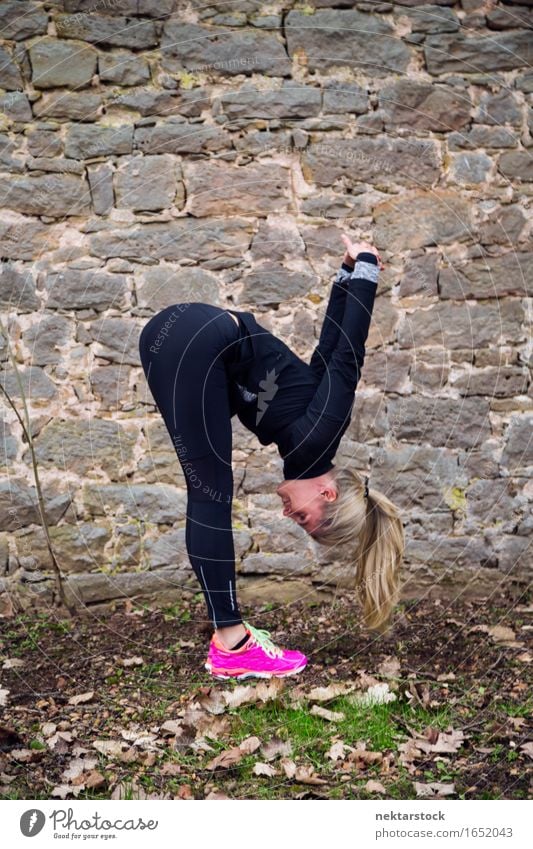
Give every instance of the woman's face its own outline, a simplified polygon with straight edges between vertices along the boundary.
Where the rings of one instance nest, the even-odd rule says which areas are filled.
[[[277,487],[276,491],[282,500],[283,506],[283,515],[288,517],[304,528],[307,533],[314,533],[319,527],[323,519],[323,509],[325,501],[334,501],[337,497],[337,491],[335,483],[330,473],[326,472],[325,474],[314,478],[299,480],[286,480]]]

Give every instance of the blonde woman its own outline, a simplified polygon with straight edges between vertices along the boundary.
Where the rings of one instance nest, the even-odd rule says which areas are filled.
[[[380,269],[384,267],[377,250],[368,242],[354,242],[344,233],[344,258],[332,287],[318,343],[308,365],[281,340],[258,323],[251,312],[228,310],[204,302],[172,304],[149,319],[139,338],[141,360],[148,384],[174,445],[187,485],[186,546],[191,565],[201,585],[213,631],[205,667],[217,679],[282,676],[299,673],[308,662],[305,654],[277,646],[267,632],[242,619],[237,599],[231,513],[233,495],[231,418],[236,414],[243,425],[256,435],[261,445],[276,444],[283,461],[283,482],[275,489],[283,503],[283,515],[296,522],[321,545],[349,544],[353,549],[354,575],[366,626],[382,631],[398,601],[400,568],[404,547],[404,529],[397,508],[354,469],[334,467],[332,460],[351,418],[356,387],[361,373]]]

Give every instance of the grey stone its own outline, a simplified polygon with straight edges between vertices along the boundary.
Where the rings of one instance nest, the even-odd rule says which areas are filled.
[[[122,257],[130,259],[141,259],[148,255],[154,261],[166,260],[183,262],[185,260],[207,263],[221,257],[234,256],[241,262],[243,252],[248,248],[253,225],[250,219],[234,217],[230,219],[210,217],[205,223],[188,218],[166,223],[151,223],[122,229],[113,227],[93,234],[90,240],[90,251],[92,255],[106,258],[111,257]]]
[[[87,167],[87,174],[94,211],[97,215],[105,215],[114,207],[113,176],[113,170],[110,164],[106,162],[95,165],[91,165]]]
[[[46,33],[48,24],[48,16],[44,10],[40,8],[39,4],[22,0],[3,0],[0,6],[0,30],[2,34],[2,39],[18,41]]]
[[[516,32],[467,38],[462,32],[454,34],[430,35],[426,40],[424,48],[426,66],[429,73],[435,75],[452,72],[461,72],[469,74],[476,72],[485,71],[491,74],[500,70],[510,70],[531,64],[533,47],[529,32]]]
[[[291,65],[278,34],[246,29],[242,32],[229,30],[219,27],[206,27],[188,23],[183,23],[176,19],[165,22],[160,46],[162,68],[171,73],[175,73],[184,68],[190,71],[203,71],[220,76],[242,74],[264,74],[270,76],[290,76]]]
[[[505,152],[499,157],[498,168],[501,174],[509,180],[514,180],[533,181],[533,160],[530,153],[526,151],[517,151],[515,152]]]
[[[61,316],[44,312],[35,318],[35,323],[22,333],[22,338],[25,346],[30,352],[29,362],[33,365],[43,366],[58,363],[63,359],[68,343],[72,337],[72,322]]]
[[[95,321],[90,324],[89,331],[92,340],[97,343],[96,355],[105,358],[111,362],[136,366],[140,364],[138,346],[139,326],[128,318],[106,316]]]
[[[70,126],[67,131],[65,146],[65,155],[74,159],[83,159],[132,153],[133,140],[133,127],[125,124],[114,127],[105,127],[98,125],[92,125]]]
[[[78,606],[128,598],[143,598],[147,596],[158,595],[171,590],[179,594],[183,584],[190,576],[190,569],[175,567],[151,571],[137,572],[112,572],[108,574],[89,573],[69,576],[65,583],[65,590],[68,600]]]
[[[165,265],[147,269],[138,280],[136,288],[137,294],[137,303],[144,308],[148,308],[156,312],[174,303],[199,302],[211,303],[219,306],[222,305],[219,287],[219,282],[216,277],[198,268],[176,268]]]
[[[301,553],[276,553],[264,551],[260,553],[250,554],[245,557],[240,567],[239,572],[243,574],[279,574],[288,576],[310,574],[312,570],[312,560],[302,557]]]
[[[527,222],[526,216],[522,207],[517,204],[508,204],[499,207],[489,215],[488,219],[480,225],[479,230],[481,243],[486,245],[499,244],[511,246],[515,246]]]
[[[400,297],[407,297],[411,295],[423,294],[429,296],[438,295],[437,280],[438,275],[437,266],[437,258],[436,254],[425,254],[423,255],[410,257],[406,264],[405,269],[400,282]]]
[[[127,302],[127,283],[125,275],[115,274],[110,274],[100,270],[90,270],[84,271],[71,268],[50,273],[46,277],[45,285],[48,296],[46,307],[50,309],[59,309],[66,310],[91,308],[100,311],[113,307],[117,309],[125,306]]]
[[[292,297],[301,297],[309,291],[317,281],[316,277],[312,274],[299,271],[290,272],[284,266],[271,262],[266,262],[242,278],[243,286],[242,294],[237,296],[237,303],[254,303],[259,304],[280,303]]]
[[[478,480],[468,487],[466,501],[466,521],[463,526],[463,530],[478,530],[490,525],[499,527],[504,532],[504,525],[511,524],[511,531],[513,524],[518,520],[519,508],[517,500],[514,496],[508,479],[492,479],[488,480]]]
[[[449,267],[439,271],[439,291],[441,299],[500,298],[506,295],[519,295],[523,297],[533,294],[533,253],[512,251],[500,256],[471,260],[460,267]]]
[[[436,189],[430,192],[417,191],[380,203],[374,210],[375,227],[374,238],[378,247],[383,246],[392,251],[418,248],[438,244],[444,244],[471,237],[473,225],[471,205],[468,199],[450,190]]]
[[[22,383],[22,387],[25,399],[29,402],[34,402],[40,400],[49,400],[53,398],[57,395],[57,390],[53,382],[44,371],[43,369],[37,366],[22,366],[18,365],[18,374],[10,367],[3,370],[0,374],[0,384],[7,393],[13,398],[21,398],[22,394],[19,384],[19,376]]]
[[[259,164],[237,167],[221,162],[184,162],[185,183],[188,200],[188,210],[192,216],[232,215],[244,213],[249,214],[265,215],[270,212],[285,212],[289,206],[289,169],[278,164],[267,165]],[[204,190],[207,184],[210,191]]]
[[[451,161],[451,176],[457,182],[463,184],[476,184],[486,182],[493,164],[492,159],[483,152],[466,152],[453,155]]]
[[[323,111],[326,113],[337,113],[344,114],[349,113],[362,114],[368,111],[368,95],[366,90],[360,86],[355,84],[345,82],[341,80],[331,80],[326,82],[323,91]]]
[[[132,52],[119,50],[112,53],[100,53],[98,59],[98,73],[101,82],[111,82],[123,86],[128,86],[141,85],[146,82],[150,81],[150,67],[146,58],[142,56],[138,56]]]
[[[471,101],[467,93],[460,91],[449,86],[411,79],[402,79],[387,85],[379,90],[379,107],[382,112],[387,130],[403,125],[413,129],[432,130],[442,133],[460,129],[470,122]]]
[[[502,466],[511,474],[516,474],[521,470],[533,465],[533,441],[532,437],[533,429],[533,417],[530,415],[523,415],[519,416],[512,416],[505,433],[504,448],[501,459]]]
[[[399,39],[394,37],[394,31],[391,24],[379,18],[353,9],[335,10],[316,11],[312,16],[295,10],[290,10],[284,21],[284,27],[289,55],[293,59],[303,56],[307,68],[312,71],[317,70],[322,72],[338,66],[347,66],[351,69],[362,68],[373,76],[383,77],[388,74],[405,72],[410,60],[410,49]]]
[[[121,363],[117,365],[96,366],[92,369],[90,375],[90,383],[93,394],[98,400],[102,409],[115,410],[120,410],[126,405],[132,402],[132,394],[130,388],[131,369]]]
[[[439,5],[427,4],[416,2],[413,9],[407,8],[401,11],[405,15],[411,20],[412,31],[416,33],[420,32],[430,34],[442,32],[456,32],[461,27],[461,22],[454,11]]]
[[[97,94],[86,91],[78,91],[74,92],[63,91],[59,92],[46,92],[33,105],[34,116],[44,118],[65,119],[78,122],[93,122],[98,120],[100,108],[103,101],[101,94]],[[44,154],[50,157],[50,151]]]
[[[276,224],[269,221],[261,220],[256,233],[253,238],[250,250],[253,262],[269,259],[273,262],[280,262],[298,257],[303,258],[306,251],[306,246],[296,226],[289,227],[285,224]]]
[[[15,459],[18,452],[18,443],[12,432],[10,425],[4,419],[0,419],[0,460],[4,465],[8,465],[8,461]]]
[[[360,182],[388,184],[392,178],[393,182],[423,185],[432,185],[439,173],[439,166],[435,142],[384,137],[374,138],[360,136],[353,139],[336,138],[309,144],[302,155],[302,169],[305,179],[320,186],[331,187],[335,180],[343,176],[348,186],[357,186]]]
[[[92,12],[97,8],[103,14],[113,16],[132,16],[153,17],[161,20],[165,17],[178,9],[180,0],[160,0],[155,8],[151,0],[106,0],[96,8],[94,0],[63,0],[62,4],[66,12]]]
[[[41,522],[36,490],[34,486],[30,486],[23,478],[12,477],[0,479],[0,526],[6,531],[11,531],[37,523]],[[56,524],[62,517],[72,501],[72,495],[67,492],[57,492],[55,486],[48,486],[43,489],[44,510],[47,521],[51,525]]]
[[[143,210],[156,210],[165,209],[175,205],[178,209],[183,205],[184,201],[181,166],[171,155],[157,155],[134,156],[130,158],[124,158],[120,160],[114,175],[114,185],[117,208],[128,208],[136,211]]]
[[[531,578],[531,538],[527,536],[509,535],[505,535],[495,538],[495,551],[498,558],[498,566],[499,570],[515,579],[521,579],[529,585]]]
[[[30,105],[26,94],[20,92],[12,91],[8,93],[0,95],[0,111],[8,120],[19,122],[30,122],[33,117]]]
[[[511,124],[519,128],[522,122],[522,112],[514,94],[506,89],[503,89],[497,93],[487,92],[483,92],[481,96],[479,105],[474,116],[474,120],[482,124],[499,126],[503,124]]]
[[[365,355],[361,381],[358,385],[358,393],[363,384],[387,392],[402,392],[406,391],[409,377],[409,373],[412,360],[411,354],[406,351],[391,350],[386,352],[369,350]]]
[[[247,118],[251,120],[280,118],[289,119],[316,116],[320,113],[322,96],[319,88],[299,84],[295,81],[287,81],[283,80],[279,89],[260,90],[253,84],[247,83],[238,90],[223,93],[220,99],[223,111],[232,120],[239,118]]]
[[[52,158],[29,158],[27,161],[27,167],[29,170],[49,173],[58,173],[62,174],[66,173],[82,175],[84,170],[83,165],[76,160],[72,160],[58,157]]]
[[[447,138],[447,142],[449,150],[465,149],[475,149],[480,147],[491,148],[507,148],[516,147],[519,140],[514,130],[503,127],[494,127],[477,125],[473,125],[470,130],[459,133],[451,132]]]
[[[519,368],[499,368],[493,368],[468,370],[467,372],[459,375],[451,381],[451,386],[463,395],[485,395],[491,398],[513,398],[517,395],[521,395],[527,393],[528,373]]]
[[[39,256],[42,251],[43,244],[47,245],[48,250],[53,250],[57,245],[58,236],[51,233],[49,227],[37,220],[33,220],[25,216],[7,215],[0,213],[0,255],[14,260],[32,260]]]
[[[5,47],[0,46],[0,87],[8,91],[18,90],[23,88],[24,84],[20,70],[8,51]],[[1,9],[0,12],[1,17]]]
[[[74,175],[66,174],[48,174],[44,175],[5,177],[0,178],[0,195],[4,207],[21,213],[33,215],[62,216],[76,216],[90,213],[90,199],[87,184],[84,179]]]
[[[77,39],[88,42],[93,42],[102,47],[128,47],[140,50],[147,50],[158,46],[158,37],[155,23],[145,20],[139,21],[126,18],[105,16],[97,13],[98,6],[94,6],[90,13],[80,12],[74,15],[62,14],[56,15],[54,19],[57,33],[60,38]]]
[[[165,485],[123,484],[99,485],[95,483],[86,483],[83,488],[83,501],[85,509],[91,517],[108,515],[111,511],[113,516],[119,515],[153,524],[167,524],[172,525],[180,519],[185,520],[186,515],[187,497],[186,491],[180,491],[174,486]]]
[[[508,302],[504,300],[493,305],[479,304],[470,305],[439,303],[427,310],[415,312],[405,316],[398,329],[398,342],[401,347],[416,348],[426,345],[439,345],[451,349],[460,349],[465,347],[466,341],[473,348],[491,347],[498,343],[501,337],[508,342],[524,341],[525,332],[522,328],[525,318],[523,305],[516,300]]]
[[[528,0],[520,0],[520,6],[509,9],[501,6],[497,6],[489,10],[486,15],[486,24],[489,29],[499,30],[525,28],[533,29],[533,9],[525,8],[527,4]],[[531,6],[532,4],[531,0],[529,0]]]
[[[87,571],[104,561],[104,545],[112,538],[109,528],[99,526],[91,522],[79,522],[75,524],[64,523],[49,529],[53,549],[59,557],[62,574]],[[19,564],[28,570],[43,569],[51,571],[52,565],[43,528],[39,527],[36,531],[21,538],[15,535],[15,545]],[[31,547],[31,554],[25,557],[21,556],[21,541],[23,553],[26,549],[24,542],[29,540]]]
[[[439,596],[442,591],[440,583],[454,585],[456,593],[463,591],[457,586],[468,582],[470,574],[470,581],[478,581],[478,569],[495,569],[498,563],[498,559],[490,542],[478,536],[444,536],[434,533],[430,533],[423,539],[411,539],[406,547],[405,562],[409,565],[419,565],[426,569],[431,569],[434,575],[439,573]],[[479,586],[476,591],[479,596]],[[453,563],[453,569],[449,568]],[[494,576],[491,589],[494,583]]]
[[[388,430],[388,422],[386,410],[385,396],[381,393],[375,392],[370,393],[357,390],[354,405],[354,414],[346,431],[344,439],[350,438],[364,445],[370,440],[384,437]]]
[[[133,447],[136,441],[136,434],[133,429],[115,421],[93,419],[65,419],[55,418],[43,428],[35,440],[35,450],[37,461],[45,468],[56,468],[76,473],[81,476],[94,472],[100,466],[112,479],[116,479],[122,472],[123,465],[133,461]],[[26,463],[29,459],[29,451],[22,456]]]
[[[135,130],[135,144],[138,149],[148,154],[156,151],[160,154],[196,154],[220,151],[228,146],[228,138],[225,131],[215,126],[199,124],[191,124],[186,121],[169,121],[153,127],[140,127]]]
[[[418,395],[412,395],[398,400],[392,397],[387,405],[389,420],[394,419],[396,439],[423,441],[435,446],[453,445],[457,447],[472,447],[490,436],[489,405],[486,400],[478,398],[473,399],[437,398]]]
[[[278,152],[292,153],[294,148],[292,138],[292,134],[288,131],[251,131],[233,139],[235,149],[240,152],[248,154],[252,156],[259,156],[262,154],[270,154]]]
[[[182,124],[184,118],[197,117],[209,106],[209,90],[199,87],[190,90],[180,89],[175,91],[157,90],[149,88],[123,92],[108,98],[107,103],[108,107],[114,105],[137,112],[142,116],[162,115],[166,117],[170,115],[174,119],[180,118]]]
[[[97,50],[81,41],[70,40],[63,41],[46,36],[29,46],[28,50],[32,69],[32,84],[39,89],[44,89],[62,86],[78,89],[89,85],[96,70]]]
[[[427,517],[428,511],[443,510],[446,506],[444,495],[454,487],[464,488],[468,482],[465,471],[458,466],[456,452],[446,447],[433,447],[415,444],[399,445],[391,447],[387,445],[376,449],[371,468],[371,485],[384,493],[399,507],[410,511],[416,508],[422,509]]]
[[[33,156],[38,157],[42,156],[53,157],[62,153],[63,149],[63,144],[59,132],[43,129],[36,126],[28,130],[27,137],[28,152]]]
[[[30,268],[20,270],[11,264],[2,262],[0,265],[0,306],[5,309],[15,309],[19,312],[27,312],[37,309],[39,302],[36,291],[36,285]]]

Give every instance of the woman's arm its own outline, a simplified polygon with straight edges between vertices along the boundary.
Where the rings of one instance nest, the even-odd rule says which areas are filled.
[[[297,419],[293,426],[294,438],[289,457],[285,462],[284,473],[286,478],[299,477],[312,477],[319,473],[313,467],[323,466],[326,458],[334,456],[341,438],[350,422],[356,388],[359,381],[365,355],[365,348],[375,299],[380,268],[377,254],[362,250],[355,256],[355,267],[347,282],[346,302],[337,342],[311,401],[305,413]]]
[[[367,242],[352,243],[347,235],[343,233],[342,238],[345,245],[345,250],[341,267],[338,271],[331,289],[325,316],[322,325],[318,343],[314,350],[309,363],[310,368],[318,382],[322,377],[332,354],[338,342],[343,319],[349,278],[353,272],[356,258],[367,261],[374,262],[373,257],[377,257],[380,269],[384,267],[378,252]]]

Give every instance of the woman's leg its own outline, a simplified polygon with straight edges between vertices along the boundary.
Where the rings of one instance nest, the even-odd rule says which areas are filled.
[[[175,304],[154,316],[144,327],[139,340],[141,361],[152,394],[165,423],[184,473],[187,487],[186,546],[191,564],[203,591],[209,616],[215,629],[231,629],[225,632],[233,645],[245,631],[236,597],[235,574],[235,558],[231,516],[233,492],[233,477],[231,464],[232,434],[227,381],[224,360],[239,337],[239,332],[230,315],[219,308],[208,304]]]

